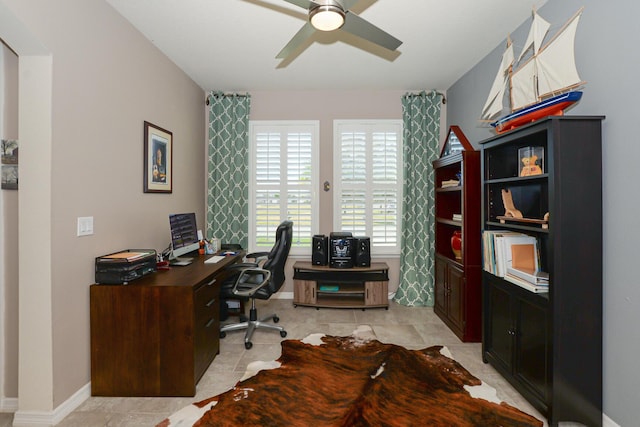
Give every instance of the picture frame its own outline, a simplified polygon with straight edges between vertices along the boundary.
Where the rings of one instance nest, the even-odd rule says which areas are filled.
[[[19,147],[18,140],[10,139],[2,139],[0,144],[1,162],[1,181],[0,188],[4,190],[18,190],[18,157]]]
[[[147,121],[144,121],[144,193],[172,193],[172,154],[173,136],[172,132],[162,128]]]

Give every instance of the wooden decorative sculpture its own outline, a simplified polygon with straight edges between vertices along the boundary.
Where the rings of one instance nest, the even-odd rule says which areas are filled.
[[[503,204],[505,208],[505,215],[503,216],[514,218],[523,218],[522,213],[517,209],[515,207],[513,202],[511,193],[509,189],[501,189],[502,195]]]

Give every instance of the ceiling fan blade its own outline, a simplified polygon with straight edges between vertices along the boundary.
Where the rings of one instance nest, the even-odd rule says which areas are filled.
[[[283,0],[285,1],[305,9],[310,9],[312,5],[316,5],[313,1],[309,0]]]
[[[287,57],[301,46],[315,31],[312,25],[307,21],[301,28],[281,51],[277,54],[276,59],[283,59]]]
[[[345,11],[350,9],[360,0],[338,0],[338,1],[343,7]]]
[[[347,12],[344,24],[341,29],[364,39],[372,42],[392,51],[399,47],[403,43],[401,41],[355,14],[351,12]]]

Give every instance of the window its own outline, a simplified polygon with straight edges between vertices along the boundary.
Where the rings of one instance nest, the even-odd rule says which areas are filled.
[[[371,253],[376,254],[399,254],[402,211],[402,123],[398,120],[375,120],[367,121],[342,120],[334,122],[334,230],[349,231],[355,236],[369,236],[371,240]]]
[[[274,241],[276,228],[282,220],[289,219],[294,222],[291,254],[310,254],[312,235],[317,233],[318,227],[317,206],[319,125],[317,121],[250,121],[250,164],[249,173],[250,211],[249,220],[250,234],[249,251],[270,250]]]

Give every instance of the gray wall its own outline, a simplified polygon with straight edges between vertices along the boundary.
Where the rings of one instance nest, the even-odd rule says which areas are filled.
[[[604,413],[620,426],[638,425],[638,412],[640,375],[636,367],[636,358],[640,352],[640,289],[636,272],[633,267],[637,261],[637,239],[640,235],[636,220],[640,212],[640,202],[630,190],[639,177],[640,169],[635,163],[640,154],[640,145],[636,129],[638,108],[634,99],[638,93],[638,75],[640,71],[640,58],[637,53],[640,39],[637,18],[640,14],[640,3],[629,0],[606,2],[595,0],[551,0],[538,12],[552,24],[552,33],[581,6],[585,6],[576,37],[577,66],[583,80],[587,81],[582,101],[566,113],[573,115],[606,115],[603,125],[604,293],[603,297],[604,319]],[[477,146],[479,141],[493,135],[491,130],[477,121],[500,60],[504,45],[503,43],[458,81],[448,91],[448,125],[459,125],[470,140]],[[511,34],[517,56],[528,31],[528,21]],[[588,235],[583,240],[588,245]]]

